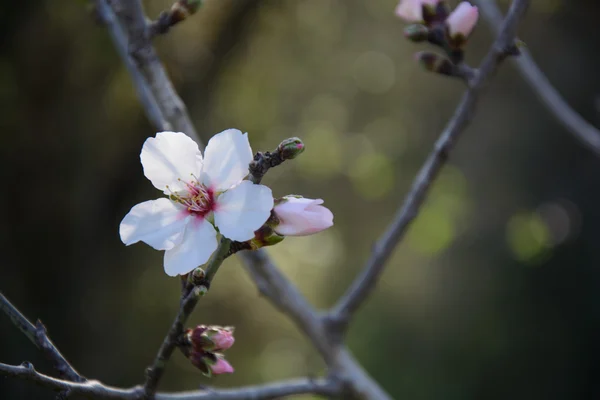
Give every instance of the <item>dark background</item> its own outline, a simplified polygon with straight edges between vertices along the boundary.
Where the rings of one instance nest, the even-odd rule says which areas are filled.
[[[378,288],[354,320],[348,344],[364,366],[395,399],[598,399],[600,376],[600,159],[584,148],[549,115],[511,65],[504,65],[482,98],[475,121],[463,135],[415,224],[392,258]],[[162,271],[162,254],[142,244],[125,248],[118,236],[118,223],[135,203],[161,196],[143,176],[138,154],[145,139],[155,134],[138,102],[129,77],[103,27],[95,22],[85,1],[3,1],[0,20],[0,184],[0,290],[31,319],[41,318],[58,347],[83,375],[120,387],[140,383],[177,310],[179,282]],[[452,114],[464,87],[456,81],[423,72],[411,58],[422,47],[402,39],[403,23],[393,15],[394,0],[295,0],[263,1],[212,0],[200,12],[156,41],[159,52],[204,141],[230,126],[248,131],[253,150],[270,150],[286,137],[297,135],[306,142],[306,151],[299,159],[271,171],[264,181],[278,196],[293,193],[322,198],[335,215],[335,227],[318,235],[289,239],[269,250],[283,271],[317,307],[328,307],[345,290],[398,206],[438,134]],[[236,344],[227,354],[237,373],[206,380],[178,353],[170,363],[161,390],[190,390],[206,384],[226,387],[322,373],[324,365],[310,345],[287,319],[261,297],[236,259],[223,266],[208,297],[202,299],[191,322],[236,325]],[[599,124],[600,76],[598,21],[600,6],[596,1],[535,0],[520,33],[543,70],[570,104],[593,124]],[[16,364],[29,360],[42,372],[53,373],[48,363],[6,317],[0,316],[0,362]],[[54,398],[52,392],[15,379],[0,378],[0,399]],[[468,60],[477,64],[493,39],[483,21],[469,43]],[[170,5],[168,1],[146,1],[147,13],[153,17]]]

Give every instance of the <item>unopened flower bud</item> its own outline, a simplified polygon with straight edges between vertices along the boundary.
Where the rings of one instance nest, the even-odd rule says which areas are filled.
[[[303,143],[300,139],[296,137],[292,137],[284,140],[279,145],[277,149],[282,159],[282,160],[286,160],[293,159],[299,155],[304,151],[305,147]]]
[[[478,8],[463,0],[449,16],[446,20],[450,36],[453,41],[458,39],[461,45],[465,43],[467,38],[469,37],[478,21],[479,15]]]
[[[273,211],[279,221],[278,225],[274,227],[275,232],[284,236],[302,236],[316,233],[333,226],[333,215],[331,211],[322,205],[323,199],[310,199],[293,196],[286,196],[277,201]]]
[[[419,24],[412,24],[404,27],[404,33],[405,37],[414,42],[421,42],[427,40],[429,35],[429,29],[425,25]]]
[[[232,331],[227,329],[222,329],[213,335],[211,338],[215,345],[215,350],[219,351],[223,351],[228,349],[234,344],[235,340]]]
[[[233,336],[233,332],[234,328],[232,327],[210,326],[200,325],[188,332],[188,339],[193,348],[198,351],[208,351],[212,352],[217,351],[223,351],[229,349],[234,344],[235,340]]]
[[[219,375],[217,374],[233,373],[234,369],[225,359],[221,357],[217,357],[217,361],[213,364],[208,366],[211,370],[212,374]]]
[[[229,362],[226,361],[223,355],[219,353],[205,352],[193,351],[189,357],[191,363],[195,366],[206,376],[211,377],[209,376],[229,373],[233,373],[234,369]]]
[[[422,51],[415,54],[415,59],[425,70],[448,76],[455,76],[455,65],[448,59],[438,54],[431,52],[426,51]]]
[[[401,0],[395,10],[397,16],[408,22],[413,22],[417,23],[430,21],[435,18],[436,11],[441,0]]]
[[[181,9],[181,11],[186,13],[187,15],[191,15],[195,13],[199,8],[202,4],[202,0],[179,0],[173,4],[172,8],[173,10],[177,10]]]
[[[203,374],[209,377],[214,374],[232,373],[235,369],[226,361],[222,352],[228,349],[234,344],[235,340],[233,336],[233,327],[228,327],[200,325],[193,329],[188,329],[185,333],[183,343],[183,350],[193,365],[197,367]]]

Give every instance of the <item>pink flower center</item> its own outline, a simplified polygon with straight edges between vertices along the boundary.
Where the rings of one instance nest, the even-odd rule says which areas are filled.
[[[174,193],[170,195],[170,199],[185,206],[188,212],[199,217],[204,217],[209,213],[215,209],[216,202],[215,201],[214,191],[195,180],[185,184],[186,186],[186,193]]]

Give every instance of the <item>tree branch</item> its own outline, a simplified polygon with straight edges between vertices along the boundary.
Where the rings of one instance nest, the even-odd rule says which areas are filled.
[[[332,371],[332,376],[343,384],[343,399],[351,398],[377,400],[392,400],[371,377],[364,371],[360,365],[342,345],[337,343],[332,343],[323,323],[323,318],[315,312],[313,308],[300,293],[297,288],[286,279],[270,259],[263,249],[255,251],[239,253],[250,275],[263,294],[267,296],[272,303],[293,320],[299,329],[307,335],[321,354]]]
[[[116,16],[106,2],[106,0],[95,0],[96,10],[102,21],[106,25],[117,50],[131,77],[135,88],[141,103],[146,112],[151,123],[161,130],[167,130],[171,129],[171,125],[167,122],[150,89],[145,78],[138,69],[135,62],[128,51],[128,38]]]
[[[506,57],[506,51],[514,45],[518,23],[524,15],[530,0],[514,0],[500,30],[499,34],[478,70],[469,81],[469,88],[463,96],[453,116],[441,134],[434,147],[415,179],[407,195],[403,204],[398,210],[392,222],[379,240],[375,244],[372,254],[362,271],[336,305],[330,317],[331,327],[341,333],[345,331],[352,316],[369,295],[376,285],[386,263],[397,245],[401,241],[425,200],[432,184],[447,160],[450,152],[461,134],[473,118],[478,97],[502,60]]]
[[[42,351],[49,360],[53,363],[53,367],[58,371],[60,375],[74,382],[84,382],[85,380],[68,362],[48,337],[44,326],[40,320],[37,321],[35,326],[0,292],[0,308],[9,316],[12,321],[35,346]]]
[[[183,132],[192,137],[201,147],[202,143],[188,115],[185,105],[177,94],[151,42],[142,5],[140,0],[96,0],[96,5],[101,17],[106,21],[111,21],[110,30],[118,30],[116,26],[123,26],[128,38],[126,43],[115,40],[115,45],[121,54],[128,54],[127,58],[122,55],[126,64],[131,56],[135,64],[135,68],[130,71],[135,81],[139,81],[147,87],[143,93],[150,93],[162,114],[164,123],[157,127],[162,130],[173,130]],[[122,22],[118,22],[117,16],[119,16]],[[151,106],[152,102],[143,106]],[[141,98],[142,91],[138,89]],[[151,117],[152,122],[157,118]]]
[[[520,48],[521,55],[514,60],[518,70],[523,77],[550,112],[557,120],[561,124],[582,143],[598,155],[600,155],[600,131],[588,122],[575,111],[569,105],[561,96],[537,65],[527,49]],[[495,33],[499,33],[502,20],[502,14],[495,1],[491,0],[475,0],[482,12],[482,14],[488,21],[492,29]]]
[[[334,396],[339,394],[339,387],[332,380],[323,380],[298,379],[276,383],[222,390],[216,389],[175,393],[156,393],[155,400],[244,400],[253,399],[257,400],[282,398],[288,396],[302,394],[316,394],[326,396]],[[105,385],[98,381],[91,380],[84,383],[77,383],[54,378],[37,372],[30,363],[25,363],[19,366],[14,366],[0,363],[0,375],[15,377],[32,381],[41,386],[67,393],[67,396],[77,395],[95,399],[126,400],[136,400],[144,398],[144,390],[139,386],[126,389],[117,388]]]
[[[218,269],[224,260],[230,245],[230,241],[223,238],[208,262],[206,269],[207,273],[200,285],[192,287],[188,294],[184,292],[178,314],[163,341],[153,363],[146,371],[146,380],[144,386],[145,393],[149,398],[154,394],[170,358],[178,343],[179,338],[184,331],[184,325],[193,311],[198,301],[200,296],[206,293]]]

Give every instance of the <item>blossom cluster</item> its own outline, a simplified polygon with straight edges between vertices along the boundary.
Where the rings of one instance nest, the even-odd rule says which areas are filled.
[[[207,144],[203,157],[196,143],[182,132],[160,132],[153,138],[148,138],[142,148],[140,157],[145,175],[155,187],[163,192],[165,197],[136,204],[120,223],[120,236],[126,246],[141,241],[158,250],[164,250],[164,269],[169,276],[184,275],[207,262],[218,246],[218,237],[224,237],[232,241],[254,243],[245,247],[251,249],[259,247],[255,238],[259,232],[264,237],[263,225],[269,221],[268,230],[280,240],[285,236],[295,236],[313,234],[333,225],[333,213],[321,205],[323,200],[306,199],[298,196],[286,196],[274,200],[271,188],[246,180],[253,157],[247,134],[235,129],[228,129],[212,137]],[[293,150],[289,145],[282,148],[282,152],[303,151],[303,145],[293,142]]]
[[[450,10],[446,0],[401,0],[395,11],[397,16],[411,24],[405,28],[405,36],[415,42],[428,42],[443,49],[446,56],[427,51],[417,53],[416,58],[427,70],[445,75],[456,76],[461,76],[460,71],[456,66],[462,63],[464,56],[463,48],[478,22],[479,16],[478,8],[463,0],[454,10]]]
[[[226,360],[223,352],[228,349],[234,344],[235,340],[233,336],[233,328],[229,327],[212,326],[198,325],[196,328],[187,330],[183,337],[182,349],[193,365],[197,367],[204,375],[209,376],[235,372],[230,363]]]

